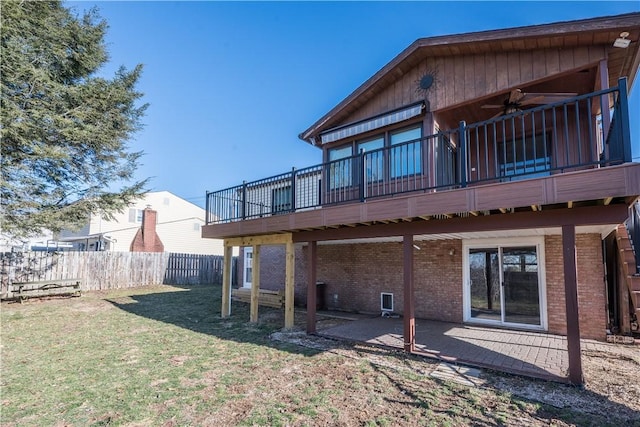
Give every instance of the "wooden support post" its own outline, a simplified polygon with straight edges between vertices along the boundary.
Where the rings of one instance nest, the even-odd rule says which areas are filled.
[[[294,282],[295,276],[295,248],[293,242],[288,242],[286,245],[286,253],[285,257],[286,261],[285,294],[285,329],[291,329],[294,325],[294,294],[295,286]]]
[[[600,97],[603,138],[603,143],[606,141],[609,131],[611,123],[610,122],[610,106],[609,94]],[[609,79],[607,59],[602,59],[599,63],[598,70],[600,79],[599,84],[599,90],[604,90],[609,89]],[[608,152],[604,153],[608,155]]]
[[[231,313],[231,289],[232,267],[232,253],[233,247],[224,245],[224,249],[223,272],[222,291],[221,314],[222,319],[223,318],[229,317]]]
[[[413,235],[404,235],[403,238],[404,292],[404,350],[411,353],[415,351],[415,323],[413,269]]]
[[[317,241],[312,241],[308,243],[307,266],[308,269],[307,274],[308,281],[307,288],[307,309],[306,330],[308,334],[316,333],[316,323],[317,287],[316,283],[317,279],[316,271],[317,255]]]
[[[251,288],[250,311],[250,323],[258,323],[259,292],[260,288],[260,245],[254,245],[252,252],[252,279]]]
[[[581,350],[579,320],[579,314],[577,288],[577,268],[575,238],[575,225],[571,224],[562,226],[563,255],[564,271],[566,313],[567,331],[567,342],[569,361],[569,381],[575,385],[583,385],[583,378],[581,362]]]

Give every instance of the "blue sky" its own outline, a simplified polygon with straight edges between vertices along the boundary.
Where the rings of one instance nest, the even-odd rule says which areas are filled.
[[[204,207],[205,193],[281,173],[321,162],[321,151],[298,139],[298,135],[418,38],[587,18],[640,11],[639,1],[541,2],[122,2],[84,2],[64,3],[80,12],[95,5],[110,27],[106,39],[111,60],[100,73],[110,77],[121,64],[132,69],[138,62],[145,65],[139,87],[150,106],[143,120],[145,127],[131,142],[131,149],[145,151],[138,178],[151,177],[150,190],[166,190]],[[640,117],[640,88],[635,84],[632,93],[631,117]],[[637,120],[632,119],[634,140],[633,155],[640,162],[640,133]]]

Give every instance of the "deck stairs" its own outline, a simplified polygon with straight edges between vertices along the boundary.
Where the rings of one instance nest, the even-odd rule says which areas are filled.
[[[636,333],[640,333],[638,326],[640,321],[640,272],[636,263],[636,258],[634,254],[634,249],[625,224],[620,224],[616,230],[616,236],[622,269],[625,282],[629,291],[630,304],[632,307],[631,315],[635,314],[635,318],[631,319],[632,325],[631,330]]]

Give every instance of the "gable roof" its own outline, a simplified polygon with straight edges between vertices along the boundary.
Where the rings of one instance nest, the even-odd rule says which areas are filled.
[[[327,113],[299,135],[299,138],[314,145],[318,145],[318,137],[321,132],[336,126],[403,75],[411,70],[427,56],[452,56],[501,51],[568,48],[589,45],[610,45],[608,61],[610,81],[616,81],[619,77],[627,76],[631,87],[637,71],[640,60],[640,53],[638,40],[640,36],[640,13],[631,13],[621,15],[530,26],[424,38],[419,38]],[[630,46],[625,49],[611,47],[614,41],[624,31],[629,33]]]

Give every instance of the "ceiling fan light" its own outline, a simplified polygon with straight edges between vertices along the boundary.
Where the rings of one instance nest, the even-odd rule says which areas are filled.
[[[507,115],[515,113],[521,111],[517,106],[507,106],[504,111],[504,114]]]
[[[630,36],[628,32],[622,32],[618,38],[614,41],[613,46],[619,48],[628,48],[628,45],[629,47],[631,41],[630,40],[626,38],[626,37]]]

